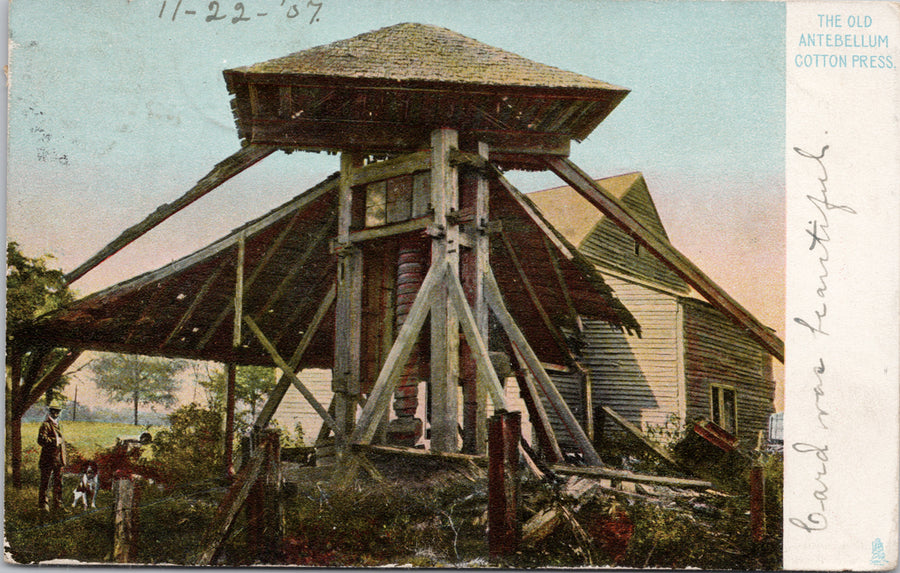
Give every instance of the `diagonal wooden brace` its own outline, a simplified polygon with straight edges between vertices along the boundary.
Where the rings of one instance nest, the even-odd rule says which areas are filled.
[[[292,372],[296,370],[299,365],[306,350],[309,346],[314,336],[318,331],[324,317],[332,306],[336,297],[336,285],[332,286],[319,306],[288,364]],[[270,393],[267,400],[253,425],[254,430],[257,431],[266,426],[277,409],[293,380],[285,373],[281,377],[275,387]]]
[[[582,171],[570,159],[546,155],[541,158],[549,168],[615,223],[638,241],[663,263],[676,273],[719,310],[747,331],[764,349],[781,362],[784,363],[784,342],[768,328],[760,322],[667,241],[659,237],[634,218],[616,199]]]
[[[436,289],[442,282],[446,273],[446,267],[431,266],[423,281],[408,315],[397,336],[361,413],[356,427],[350,439],[350,444],[366,444],[370,443],[376,431],[379,420],[388,406],[393,393],[431,307]]]
[[[508,336],[512,345],[522,356],[526,364],[535,377],[538,385],[564,423],[569,433],[577,443],[583,454],[586,462],[591,465],[602,466],[602,461],[586,434],[544,369],[539,359],[507,309],[492,271],[489,269],[485,274],[485,297],[489,305]]]
[[[262,332],[258,326],[249,315],[245,315],[244,320],[253,332],[259,341],[269,353],[276,365],[290,378],[294,385],[301,393],[329,427],[334,431],[336,436],[342,435],[334,419],[296,375],[290,365],[285,362],[276,349]]]

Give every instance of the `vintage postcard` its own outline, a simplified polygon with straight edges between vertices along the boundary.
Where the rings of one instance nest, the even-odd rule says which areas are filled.
[[[900,5],[888,2],[777,2],[273,0],[88,0],[63,6],[18,0],[9,4],[4,541],[5,562],[21,564],[478,568],[595,567],[760,570],[886,570],[896,567],[898,550],[900,287]]]

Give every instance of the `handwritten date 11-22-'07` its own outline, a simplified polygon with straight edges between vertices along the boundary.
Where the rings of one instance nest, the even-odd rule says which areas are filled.
[[[193,17],[205,17],[206,23],[221,21],[229,22],[235,24],[272,16],[290,19],[298,18],[302,13],[297,3],[288,3],[288,0],[280,0],[280,4],[276,5],[273,1],[270,8],[265,0],[254,7],[254,3],[235,2],[232,10],[215,0],[208,3],[205,9],[198,11],[195,6],[189,6],[185,0],[163,0],[159,13],[158,18],[170,17],[173,23],[178,19],[189,19]],[[324,1],[307,0],[305,7],[310,13],[309,25],[319,21],[319,14],[323,6]],[[171,11],[167,14],[167,6],[171,6]]]

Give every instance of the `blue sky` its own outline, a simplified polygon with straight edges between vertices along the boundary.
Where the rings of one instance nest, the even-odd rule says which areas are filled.
[[[784,210],[784,5],[772,2],[732,2],[455,1],[431,2],[322,0],[317,22],[309,23],[316,7],[294,0],[245,0],[246,14],[268,13],[233,25],[234,2],[219,3],[226,20],[207,22],[208,1],[183,0],[173,22],[174,0],[87,0],[53,7],[37,0],[17,0],[10,7],[11,49],[7,218],[8,237],[21,243],[28,254],[55,253],[63,270],[71,270],[159,205],[179,196],[239,146],[221,70],[254,63],[399,22],[412,21],[435,24],[532,59],[630,88],[632,92],[586,142],[573,145],[572,158],[590,174],[600,177],[638,170],[644,173],[673,243],[766,323],[783,330]],[[270,157],[167,222],[74,284],[84,294],[169,262],[211,242],[243,222],[273,208],[337,169],[337,157],[306,153]],[[554,175],[548,174],[511,174],[511,178],[524,192],[562,184]],[[297,18],[286,17],[292,5],[297,5]]]

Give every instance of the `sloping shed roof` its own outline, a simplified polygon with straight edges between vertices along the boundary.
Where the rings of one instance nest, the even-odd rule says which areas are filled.
[[[268,353],[245,327],[241,347],[232,349],[236,267],[241,236],[245,243],[243,307],[284,357],[291,356],[335,278],[337,261],[329,242],[337,233],[337,176],[333,176],[289,202],[205,248],[169,265],[98,292],[42,317],[19,336],[27,340],[64,347],[211,360],[241,364],[273,365]],[[567,306],[550,259],[556,260],[578,312],[632,330],[639,329],[635,320],[580,255],[565,252],[543,240],[544,233],[526,204],[518,201],[521,195],[498,187],[495,180],[491,195],[492,218],[501,220],[522,253],[526,271],[548,313],[564,324]],[[509,309],[543,361],[564,363],[564,355],[523,294],[519,276],[500,247],[493,243],[493,267]],[[331,368],[333,358],[334,312],[332,307],[306,353],[300,367]],[[558,233],[553,238],[564,241]]]
[[[527,196],[541,209],[550,222],[589,259],[602,267],[654,282],[680,292],[688,292],[688,286],[680,277],[654,256],[644,251],[635,255],[634,240],[579,193],[567,185],[532,193]],[[616,198],[643,225],[661,239],[669,240],[663,225],[643,175],[639,172],[625,174],[596,180],[598,184]]]
[[[537,168],[529,156],[537,152],[568,155],[570,139],[584,140],[627,94],[629,90],[579,74],[545,65],[436,26],[405,22],[275,59],[223,72],[229,93],[235,96],[232,104],[239,136],[248,142],[295,149],[381,153],[410,152],[427,146],[431,130],[446,126],[460,131],[461,140],[484,141],[490,145],[492,159],[504,168]]]

